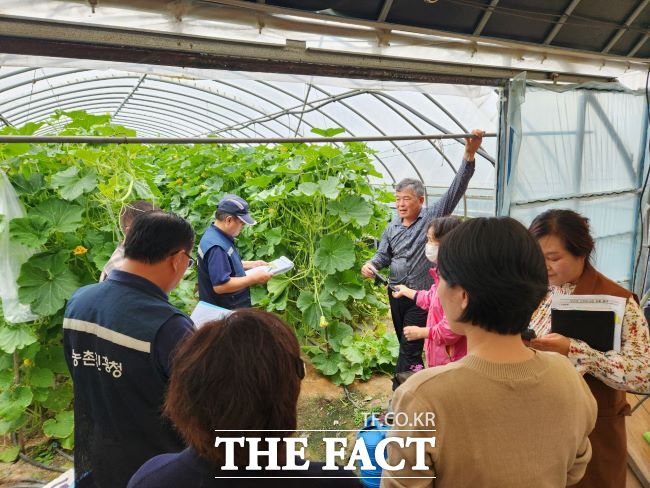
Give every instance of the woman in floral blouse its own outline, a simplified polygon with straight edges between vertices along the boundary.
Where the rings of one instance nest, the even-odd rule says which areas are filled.
[[[584,478],[576,487],[625,487],[627,455],[625,417],[631,412],[625,396],[625,390],[650,393],[650,343],[648,326],[635,296],[598,272],[589,261],[594,248],[594,241],[590,234],[588,219],[570,210],[549,210],[536,217],[529,228],[541,247],[546,261],[550,287],[549,292],[531,319],[531,326],[538,337],[530,342],[534,349],[557,352],[568,357],[578,371],[585,374],[585,378],[598,404],[598,417],[595,429],[590,436],[593,451],[593,455]],[[553,296],[558,294],[590,295],[594,294],[611,295],[626,298],[627,302],[623,320],[620,352],[613,351],[601,352],[592,348],[584,342],[551,332],[551,303]]]

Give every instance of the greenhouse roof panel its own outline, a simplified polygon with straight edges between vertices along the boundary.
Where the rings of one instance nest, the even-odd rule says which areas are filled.
[[[47,54],[74,59],[182,66],[187,70],[207,68],[278,73],[307,77],[315,75],[364,80],[373,80],[501,85],[521,71],[528,71],[529,79],[572,82],[620,80],[633,88],[640,88],[650,50],[650,33],[646,27],[650,11],[647,1],[623,0],[617,2],[568,0],[514,2],[503,0],[442,0],[427,2],[420,0],[330,0],[317,2],[220,0],[159,1],[155,0],[103,0],[97,3],[75,0],[4,0],[0,6],[0,44],[4,53],[37,56]]]
[[[170,76],[165,68],[142,66],[136,71],[125,71],[110,63],[104,63],[104,69],[85,69],[64,64],[60,67],[0,67],[0,124],[20,126],[28,122],[46,121],[59,110],[66,111],[85,110],[92,114],[109,114],[114,122],[135,129],[141,136],[202,137],[210,135],[241,138],[260,137],[293,137],[310,136],[313,128],[343,127],[350,136],[388,136],[447,133],[462,133],[476,127],[496,131],[499,95],[494,89],[467,87],[454,96],[454,87],[440,85],[423,91],[411,84],[395,85],[389,90],[349,86],[345,81],[312,79],[310,83],[299,77],[285,76],[280,79],[272,79],[253,73],[202,72],[206,77]],[[383,177],[372,182],[391,184],[405,177],[421,178],[427,186],[445,186],[450,182],[462,156],[463,141],[448,140],[443,142],[411,141],[375,142],[369,144],[375,151],[376,165]],[[472,186],[493,188],[494,179],[493,161],[496,155],[496,140],[484,141],[485,157],[480,156]],[[64,122],[46,123],[37,134],[54,134]]]

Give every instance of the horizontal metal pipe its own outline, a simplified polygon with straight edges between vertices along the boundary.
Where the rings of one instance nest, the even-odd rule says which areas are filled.
[[[0,135],[0,143],[77,143],[100,144],[266,144],[289,143],[334,143],[357,142],[398,141],[444,139],[453,139],[473,137],[473,134],[439,134],[431,135],[415,134],[413,135],[385,136],[330,137],[303,137],[293,138],[289,137],[267,138],[217,138],[195,137],[113,137],[91,136],[38,136]],[[487,133],[482,137],[496,137],[497,133]]]
[[[543,204],[573,200],[591,200],[597,198],[611,198],[628,195],[641,194],[641,189],[633,188],[629,188],[616,191],[610,191],[590,193],[565,195],[561,196],[543,199],[522,201],[517,201],[512,203],[512,206],[519,208]]]

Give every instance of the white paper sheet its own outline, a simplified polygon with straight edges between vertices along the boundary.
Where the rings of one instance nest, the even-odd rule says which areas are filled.
[[[232,313],[232,311],[200,300],[191,315],[191,318],[197,328],[198,328],[210,321],[222,319]]]
[[[248,275],[259,270],[263,270],[269,272],[275,276],[276,275],[285,273],[290,270],[294,267],[294,263],[285,256],[281,256],[281,257],[271,262],[266,266],[260,266],[252,268],[246,271],[246,275]]]

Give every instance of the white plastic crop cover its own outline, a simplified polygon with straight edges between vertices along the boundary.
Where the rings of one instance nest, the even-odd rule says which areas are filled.
[[[9,235],[9,223],[11,219],[24,217],[24,210],[6,174],[0,170],[0,215],[4,217],[0,221],[0,296],[4,318],[7,322],[18,323],[34,320],[38,317],[31,313],[30,306],[19,303],[17,295],[17,286],[16,281],[22,264],[34,253],[18,243],[10,242]]]

